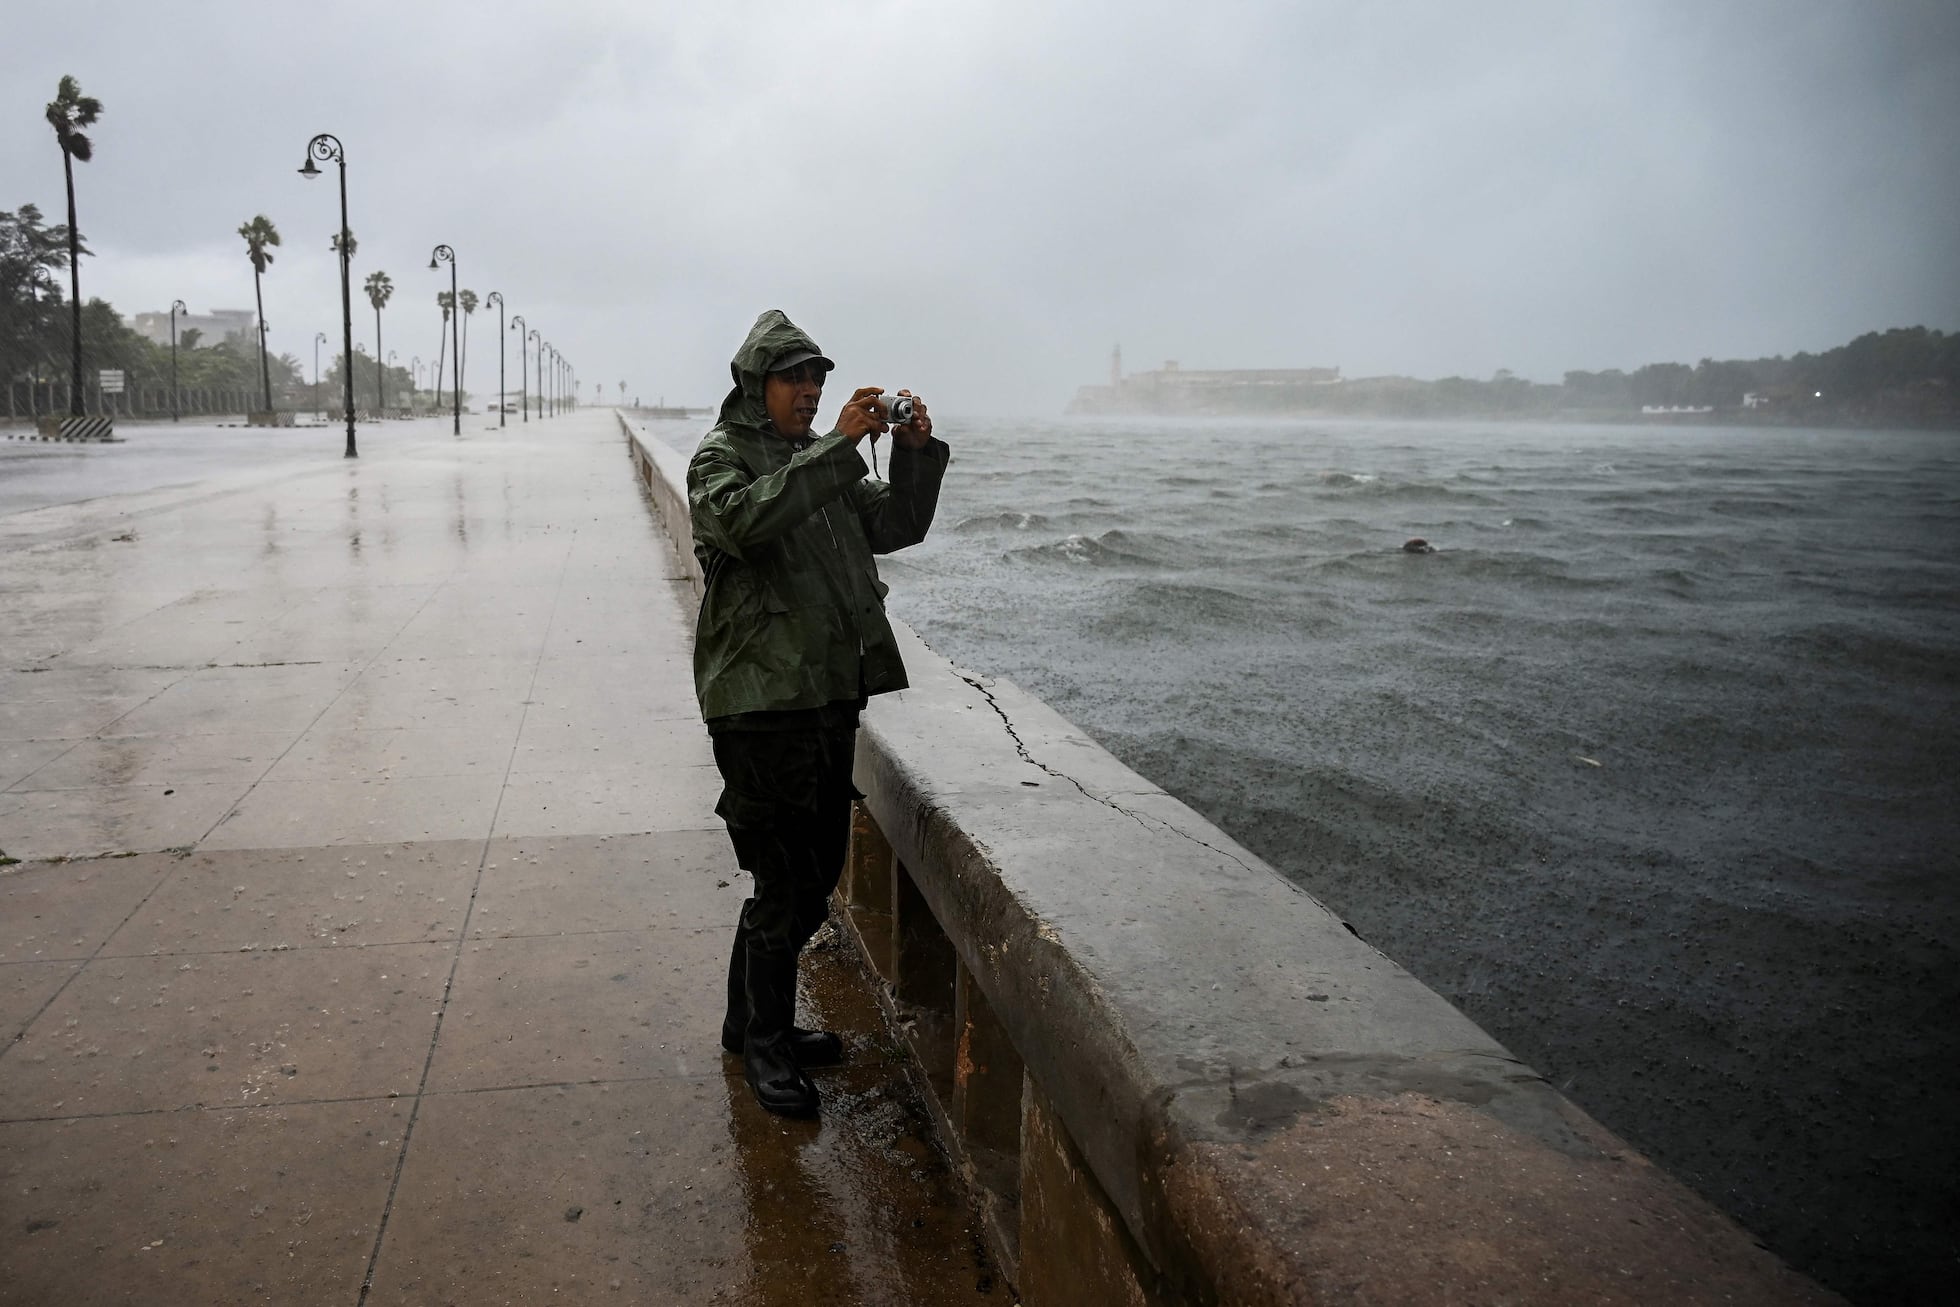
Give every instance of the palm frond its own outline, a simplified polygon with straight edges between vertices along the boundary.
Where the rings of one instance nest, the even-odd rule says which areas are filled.
[[[93,125],[100,117],[103,107],[99,100],[81,94],[79,84],[72,75],[64,75],[59,82],[55,99],[46,105],[46,119],[55,131],[61,148],[71,157],[86,162],[92,158],[92,142],[80,129]]]

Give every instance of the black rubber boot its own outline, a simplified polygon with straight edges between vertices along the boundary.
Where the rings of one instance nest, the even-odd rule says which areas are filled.
[[[726,1052],[742,1054],[749,1010],[746,985],[747,931],[738,923],[728,971],[727,1008],[721,1035],[721,1044]],[[790,1028],[790,1047],[799,1064],[805,1066],[828,1066],[843,1061],[843,1044],[841,1038],[832,1032],[803,1029],[792,1024]]]
[[[746,987],[750,1013],[743,1044],[744,1077],[760,1105],[769,1111],[788,1116],[812,1116],[818,1111],[817,1090],[799,1065],[792,1046],[790,1016],[793,1011],[796,973],[796,955],[776,956],[748,949],[745,968]]]

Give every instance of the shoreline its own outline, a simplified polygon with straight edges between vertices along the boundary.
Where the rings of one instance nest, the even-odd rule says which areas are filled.
[[[1277,420],[1333,419],[1409,422],[1495,422],[1675,428],[1692,427],[1751,429],[1905,431],[1960,431],[1960,413],[1915,418],[1813,413],[1758,416],[1746,410],[1720,410],[1710,413],[1650,414],[1567,409],[1548,411],[1439,410],[1411,411],[1315,408],[1274,410],[1207,409],[1200,411],[1167,412],[1138,408],[1088,410],[1070,406],[1060,415],[1066,418],[1113,418],[1161,421],[1240,419]]]

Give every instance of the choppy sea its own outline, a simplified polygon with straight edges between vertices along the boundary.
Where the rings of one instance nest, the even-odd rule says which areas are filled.
[[[954,454],[930,540],[882,563],[892,609],[948,658],[1032,689],[1135,768],[1231,832],[1474,1018],[1596,1116],[1736,1217],[1786,1259],[1863,1303],[1928,1301],[1951,1285],[1960,1220],[1960,743],[1960,434],[1466,423],[1197,420],[947,421]],[[1402,552],[1419,535],[1436,553]]]

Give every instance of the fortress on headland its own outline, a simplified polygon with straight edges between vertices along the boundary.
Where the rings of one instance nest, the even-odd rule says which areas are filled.
[[[1252,413],[1282,413],[1324,406],[1326,388],[1343,384],[1339,367],[1237,370],[1183,370],[1176,361],[1167,361],[1160,370],[1123,375],[1120,346],[1112,351],[1109,384],[1081,386],[1067,408],[1069,414],[1148,415],[1236,415]]]

